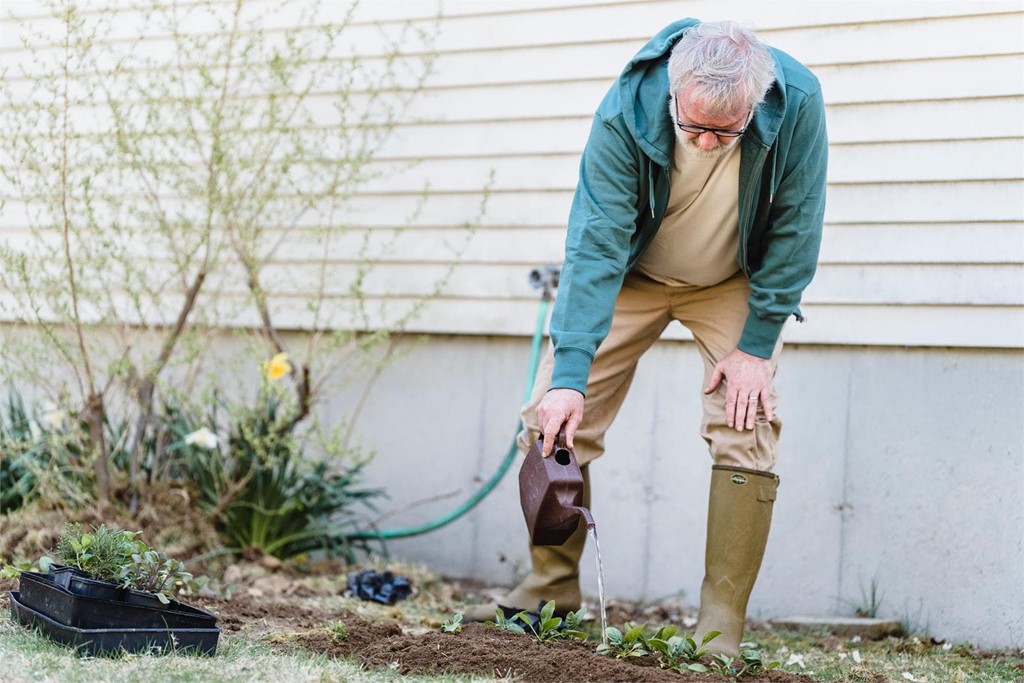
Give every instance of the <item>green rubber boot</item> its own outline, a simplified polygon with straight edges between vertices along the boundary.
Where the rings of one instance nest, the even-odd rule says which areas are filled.
[[[530,546],[531,572],[526,579],[495,603],[470,606],[463,612],[465,621],[494,621],[497,606],[535,612],[539,610],[538,605],[554,599],[557,613],[561,614],[579,609],[581,605],[581,594],[579,582],[579,561],[583,553],[588,532],[582,517],[577,529],[562,546]],[[580,468],[584,481],[583,507],[590,507],[589,475],[588,467],[584,466]]]
[[[699,644],[707,632],[718,631],[722,633],[708,644],[709,651],[737,658],[743,633],[747,604],[764,556],[779,479],[772,473],[730,466],[713,466],[710,490],[705,564],[706,568],[701,590],[700,608],[694,639]]]

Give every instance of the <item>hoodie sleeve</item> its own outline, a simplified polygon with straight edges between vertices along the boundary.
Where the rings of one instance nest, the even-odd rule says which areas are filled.
[[[770,358],[785,322],[798,308],[803,291],[814,277],[821,242],[825,204],[828,143],[825,122],[825,108],[820,88],[805,98],[797,114],[785,152],[781,179],[773,197],[761,266],[750,275],[749,313],[738,347],[744,352],[763,358]]]
[[[640,153],[621,121],[621,116],[606,122],[599,114],[595,119],[581,160],[578,184],[569,215],[565,257],[550,327],[555,359],[551,388],[570,388],[585,394],[590,367],[597,349],[609,331],[615,302],[625,274],[631,240],[635,231],[639,185]]]

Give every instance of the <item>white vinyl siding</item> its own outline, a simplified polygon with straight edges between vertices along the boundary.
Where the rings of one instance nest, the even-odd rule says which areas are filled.
[[[806,63],[822,81],[831,144],[825,233],[818,275],[803,297],[807,324],[788,324],[785,339],[802,343],[989,347],[1024,346],[1024,9],[1016,1],[901,2],[738,2],[463,0],[444,2],[435,47],[438,53],[434,73],[379,158],[383,174],[365,187],[347,218],[371,232],[380,244],[392,244],[365,283],[370,300],[401,312],[432,291],[465,233],[461,225],[478,213],[482,189],[494,173],[486,213],[436,299],[411,323],[412,330],[433,333],[524,335],[533,329],[537,295],[526,283],[529,268],[559,261],[578,162],[595,107],[627,59],[653,34],[680,16],[739,19],[756,27],[766,41]],[[294,305],[312,285],[303,266],[313,259],[313,233],[301,226],[290,233],[267,277],[284,325],[301,329],[309,323],[303,307]],[[429,27],[438,15],[436,4],[375,0],[359,6],[351,47],[364,55],[380,56],[380,32],[395,35],[410,19]],[[11,201],[0,217],[0,232],[14,240],[25,228],[24,208]],[[11,64],[26,55],[18,47],[17,24],[4,18],[0,59]],[[345,276],[356,268],[343,244],[336,248],[334,298],[346,298]],[[241,286],[240,274],[227,272],[218,279],[226,292]],[[344,3],[327,3],[326,22],[342,11]],[[685,339],[686,331],[673,326],[665,336]],[[416,211],[427,181],[431,198]],[[16,3],[22,17],[31,3]],[[254,9],[274,5],[260,0]]]

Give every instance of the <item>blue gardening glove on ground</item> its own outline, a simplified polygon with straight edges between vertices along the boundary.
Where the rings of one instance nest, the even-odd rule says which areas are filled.
[[[380,572],[371,569],[367,569],[356,573],[348,574],[347,591],[351,594],[363,600],[376,602],[387,605],[392,605],[410,595],[412,591],[412,584],[407,578],[393,575],[390,571]]]

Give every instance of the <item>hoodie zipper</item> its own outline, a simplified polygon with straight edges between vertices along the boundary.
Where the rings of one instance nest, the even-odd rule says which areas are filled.
[[[761,174],[753,174],[744,191],[740,207],[745,210],[746,224],[741,226],[741,242],[740,246],[741,252],[741,264],[744,274],[750,277],[750,272],[748,254],[748,240],[753,224],[754,219],[752,202],[756,194],[756,188],[761,178]],[[752,168],[760,168],[770,148],[758,142],[759,149],[758,156],[752,164]],[[769,206],[773,198],[775,170],[773,162],[772,175],[772,183],[770,190]]]
[[[652,219],[655,218],[655,204],[654,181],[654,173],[653,162],[648,156],[648,175],[649,197],[649,203],[651,210]]]

